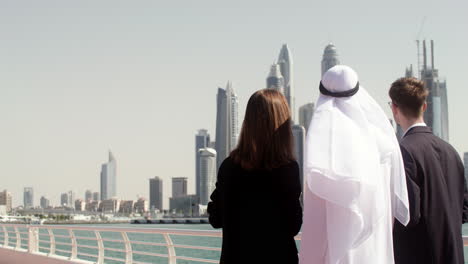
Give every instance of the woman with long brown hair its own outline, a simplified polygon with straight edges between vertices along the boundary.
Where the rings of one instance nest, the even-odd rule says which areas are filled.
[[[265,89],[255,92],[249,99],[238,145],[224,161],[219,168],[216,188],[210,197],[211,201],[208,205],[209,220],[213,228],[223,228],[223,242],[220,263],[229,264],[264,263],[293,264],[298,262],[297,250],[294,237],[299,232],[302,222],[302,210],[299,199],[301,192],[301,187],[298,164],[295,160],[293,153],[293,139],[291,127],[291,114],[285,97],[278,91],[271,89]]]

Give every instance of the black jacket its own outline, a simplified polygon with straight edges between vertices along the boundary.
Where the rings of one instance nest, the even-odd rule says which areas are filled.
[[[222,164],[219,169],[216,187],[211,196],[211,201],[208,205],[209,220],[213,228],[223,228],[223,239],[220,263],[227,264],[267,263],[272,264],[293,264],[298,263],[297,248],[293,237],[299,232],[302,222],[302,209],[300,203],[301,186],[299,174],[299,167],[296,161],[285,166],[268,171],[264,170],[255,170],[249,171],[242,169],[240,165],[234,163],[231,158],[227,158]]]
[[[395,221],[394,230],[394,245],[395,263],[400,264],[463,264],[462,224],[467,221],[467,215],[468,209],[466,184],[464,176],[464,168],[459,155],[451,145],[432,134],[431,129],[427,127],[415,127],[410,129],[401,142],[401,149],[405,166],[410,208],[410,223],[406,227]]]

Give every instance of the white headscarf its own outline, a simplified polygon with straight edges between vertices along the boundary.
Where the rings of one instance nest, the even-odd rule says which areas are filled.
[[[382,168],[382,164],[389,164],[391,169],[390,176],[392,212],[393,216],[405,226],[409,220],[408,198],[404,166],[399,146],[394,130],[382,109],[359,83],[357,73],[348,66],[340,65],[332,68],[324,74],[321,83],[325,89],[332,93],[345,93],[355,89],[356,94],[346,97],[337,97],[321,94],[316,105],[316,109],[308,131],[306,143],[306,158],[304,164],[304,171],[308,187],[316,196],[350,212],[351,217],[347,219],[340,219],[338,224],[331,224],[340,232],[327,232],[328,242],[334,247],[328,253],[331,259],[339,260],[345,252],[358,246],[369,237],[380,218],[386,214],[380,194],[381,189],[379,177],[385,177]]]

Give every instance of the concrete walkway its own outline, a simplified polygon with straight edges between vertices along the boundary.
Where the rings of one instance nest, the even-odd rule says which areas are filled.
[[[36,264],[64,264],[77,263],[75,262],[61,260],[38,255],[31,254],[24,252],[15,251],[13,250],[0,248],[0,264],[29,264],[27,263]]]

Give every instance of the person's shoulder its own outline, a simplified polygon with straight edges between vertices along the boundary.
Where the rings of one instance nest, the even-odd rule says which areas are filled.
[[[221,171],[230,170],[240,165],[235,162],[229,155],[227,158],[223,160],[224,161],[220,164],[219,171]]]
[[[278,168],[277,169],[284,171],[284,170],[289,171],[299,171],[299,165],[297,161],[296,160],[292,160],[284,164]]]

